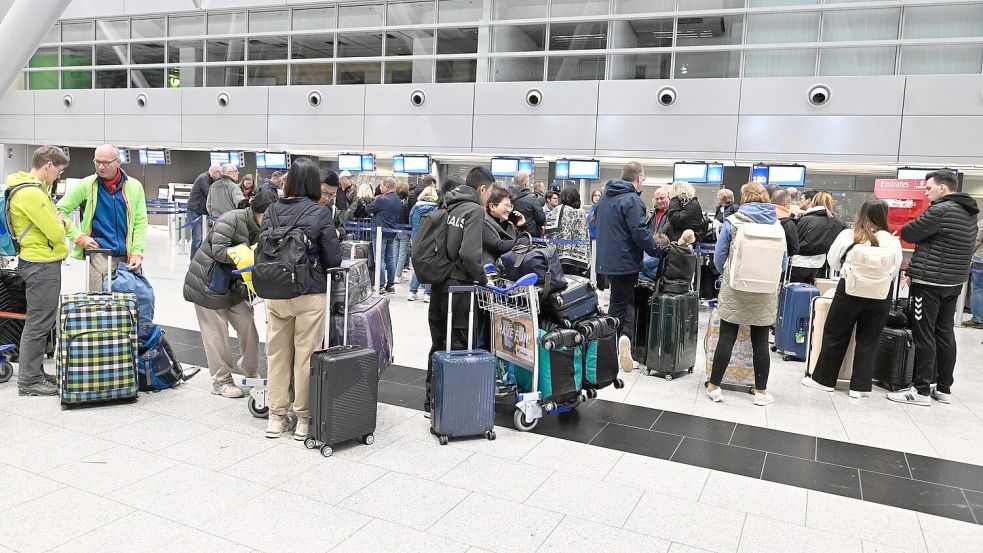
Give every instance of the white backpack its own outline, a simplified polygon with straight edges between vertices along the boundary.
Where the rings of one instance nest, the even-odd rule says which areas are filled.
[[[882,300],[888,297],[894,274],[895,253],[891,248],[880,246],[873,246],[866,244],[859,244],[853,246],[849,252],[851,264],[850,270],[846,272],[845,291],[849,296]]]
[[[786,240],[784,230],[780,223],[768,224],[746,222],[735,226],[735,232],[728,261],[729,267],[729,286],[736,291],[758,293],[777,293],[782,279],[782,263],[786,250]]]

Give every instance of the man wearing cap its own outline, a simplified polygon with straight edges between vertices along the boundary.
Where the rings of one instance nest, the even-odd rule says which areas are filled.
[[[355,201],[357,189],[353,184],[353,176],[350,171],[344,170],[339,175],[340,191],[336,198],[335,205],[340,213],[346,213]]]
[[[186,274],[183,291],[185,300],[193,303],[198,321],[209,370],[213,380],[211,393],[229,398],[243,398],[244,391],[235,385],[232,378],[233,362],[230,348],[228,327],[230,323],[236,331],[242,355],[237,364],[238,371],[248,377],[259,377],[259,338],[246,286],[242,279],[231,273],[237,268],[227,252],[235,246],[255,244],[265,210],[279,199],[276,194],[267,190],[259,192],[247,208],[231,210],[221,215],[203,241]]]

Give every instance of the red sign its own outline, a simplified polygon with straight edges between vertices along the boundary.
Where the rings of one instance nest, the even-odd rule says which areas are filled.
[[[926,180],[882,179],[876,179],[874,189],[874,197],[883,200],[888,203],[889,209],[888,221],[889,229],[892,233],[900,235],[900,230],[902,226],[918,217],[931,203],[929,199],[925,194]],[[910,249],[915,246],[902,240],[902,247]]]
[[[874,197],[878,199],[907,199],[916,200],[927,199],[925,195],[926,184],[926,180],[880,179],[876,179],[874,189]]]

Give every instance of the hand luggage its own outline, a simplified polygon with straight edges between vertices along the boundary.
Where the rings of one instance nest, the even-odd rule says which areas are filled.
[[[818,289],[821,296],[826,294],[830,290],[835,290],[839,282],[839,278],[822,278],[818,277],[814,279],[814,284]]]
[[[754,386],[753,349],[750,336],[750,328],[746,326],[741,326],[724,376],[721,382],[721,388],[742,392],[749,392]],[[720,327],[720,317],[715,302],[711,302],[712,310],[704,341],[705,357],[705,368],[708,378],[712,370],[713,356],[719,339]]]
[[[378,357],[380,375],[392,364],[394,356],[394,345],[390,307],[390,301],[388,297],[371,296],[361,303],[354,305],[349,305],[347,318],[348,328],[348,344],[367,348],[373,351]],[[330,345],[335,346],[342,345],[342,336],[345,319],[344,315],[339,314],[331,316],[332,331]]]
[[[358,259],[371,259],[371,242],[362,240],[346,240],[341,242],[341,253],[343,258],[351,260]]]
[[[699,266],[699,257],[690,247],[680,245],[672,242],[666,249],[661,259],[661,266],[659,271],[658,288],[660,292],[672,294],[684,294],[692,290],[695,274]]]
[[[344,311],[345,298],[347,293],[349,305],[355,306],[362,303],[370,296],[372,288],[372,276],[366,259],[349,259],[345,258],[340,266],[348,271],[332,273],[331,315],[340,314]]]
[[[500,258],[504,277],[512,281],[517,281],[524,276],[531,273],[536,274],[539,279],[538,283],[546,297],[553,293],[564,289],[567,285],[556,249],[551,247],[537,247],[531,244],[532,238],[528,233],[524,235],[529,240],[529,244],[519,244],[521,237],[516,240],[516,244],[511,251],[505,253]]]
[[[166,339],[164,332],[159,326],[154,325],[150,336],[145,342],[141,339],[140,356],[138,363],[138,390],[147,392],[158,391],[178,386],[184,381],[184,374],[180,363],[176,357],[172,348]]]
[[[583,335],[575,329],[557,328],[550,331],[539,330],[539,341],[538,364],[539,376],[537,384],[544,406],[551,402],[559,406],[576,406],[582,401],[583,355]],[[532,391],[533,372],[521,366],[513,366],[508,369],[513,373],[518,389],[522,392]]]
[[[825,324],[835,290],[835,288],[821,296],[814,297],[811,302],[810,313],[810,324],[809,341],[806,356],[806,376],[810,376],[815,368],[821,349]],[[855,330],[845,355],[837,379],[837,385],[848,388],[852,373],[855,351]]]
[[[474,286],[450,286],[448,292],[448,306],[446,336],[446,351],[434,352],[432,359],[432,394],[431,433],[438,437],[440,445],[447,445],[449,438],[484,435],[489,440],[495,440],[494,424],[495,420],[494,405],[496,386],[496,358],[488,351],[472,349],[474,330]],[[456,293],[470,293],[471,297],[468,324],[468,350],[451,351],[452,318],[452,296]]]
[[[737,226],[732,239],[731,254],[728,258],[729,270],[729,285],[734,291],[757,293],[772,293],[780,285],[782,277],[781,265],[786,251],[786,242],[784,230],[779,223],[767,224],[745,222]],[[728,217],[733,222],[739,214]]]
[[[817,287],[808,284],[796,283],[785,283],[780,290],[778,301],[779,311],[775,326],[775,341],[772,350],[781,353],[785,361],[793,360],[805,360],[809,331],[810,308],[812,299],[820,294]]]
[[[583,351],[583,387],[586,391],[588,398],[596,397],[596,391],[613,384],[617,389],[623,388],[624,384],[618,377],[619,372],[617,347],[619,322],[616,318],[608,316],[586,318],[578,323],[577,330],[584,336]]]
[[[632,358],[641,365],[645,365],[647,353],[649,336],[649,329],[652,306],[652,302],[655,296],[655,282],[639,281],[634,290],[634,296],[633,303],[635,310],[634,328],[631,334]]]
[[[593,283],[589,278],[570,276],[565,278],[567,285],[564,289],[551,292],[548,296],[543,307],[547,318],[558,324],[571,329],[576,322],[584,318],[598,313],[598,297]]]
[[[320,442],[320,453],[327,458],[333,453],[332,446],[341,442],[359,439],[366,445],[374,443],[377,415],[379,366],[377,353],[367,347],[348,345],[348,324],[342,323],[342,345],[330,347],[330,316],[325,316],[325,349],[313,353],[311,360],[310,405],[310,434],[304,445],[309,449],[315,449]],[[342,268],[329,269],[327,297],[330,305],[333,272],[348,272]],[[342,315],[342,321],[347,321],[348,317]],[[348,307],[347,301],[344,306],[346,312]]]
[[[648,350],[646,357],[646,366],[647,374],[663,377],[669,382],[676,375],[693,371],[695,365],[699,328],[699,299],[695,293],[691,292],[680,295],[664,294],[653,298],[649,327]]]
[[[698,244],[694,244],[694,250],[699,257],[699,269],[698,267],[699,279],[698,290],[700,300],[709,300],[716,299],[719,294],[719,288],[716,284],[719,275],[716,270],[713,264],[714,244]]]
[[[914,364],[914,351],[912,331],[905,329],[884,328],[877,340],[872,359],[872,380],[890,391],[896,391],[910,386],[913,380]]]

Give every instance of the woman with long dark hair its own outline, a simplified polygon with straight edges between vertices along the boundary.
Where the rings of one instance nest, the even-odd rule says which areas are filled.
[[[814,373],[801,381],[805,386],[830,392],[834,389],[838,374],[855,328],[856,332],[855,353],[849,392],[850,397],[859,398],[869,395],[872,381],[871,366],[873,351],[877,340],[886,323],[891,305],[891,286],[887,285],[887,292],[881,297],[870,297],[870,286],[862,293],[857,290],[868,282],[893,282],[902,266],[902,250],[899,240],[888,232],[888,205],[882,200],[868,200],[861,208],[857,222],[852,229],[845,229],[837,237],[829,250],[828,262],[831,269],[841,271],[841,278],[830,306],[823,332],[822,344]],[[884,274],[870,274],[868,257],[884,257],[893,254],[893,264],[880,270]],[[853,275],[852,283],[848,282],[854,270],[863,271],[863,275]]]

